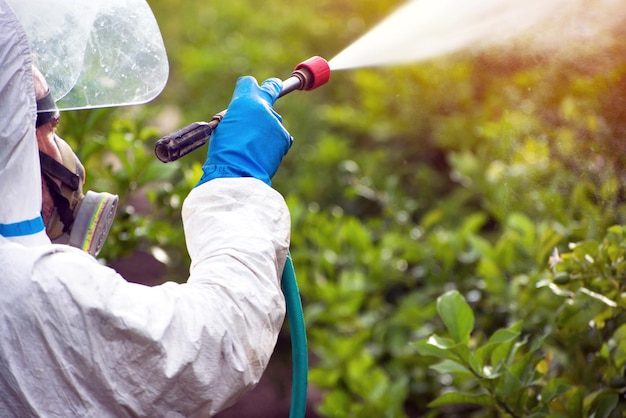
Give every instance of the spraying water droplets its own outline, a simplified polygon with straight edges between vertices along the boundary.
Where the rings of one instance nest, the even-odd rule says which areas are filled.
[[[591,40],[604,30],[613,27],[626,18],[626,8],[620,0],[414,0],[405,4],[347,48],[328,62],[332,70],[406,63],[420,61],[470,48],[486,47],[505,43],[522,33],[526,50],[544,50],[562,47],[573,48],[582,40]]]

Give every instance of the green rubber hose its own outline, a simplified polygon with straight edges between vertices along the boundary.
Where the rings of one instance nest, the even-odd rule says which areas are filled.
[[[306,331],[302,305],[291,255],[289,252],[282,275],[282,287],[285,297],[287,314],[291,338],[292,352],[292,394],[289,418],[304,418],[306,410],[308,378],[308,353]]]

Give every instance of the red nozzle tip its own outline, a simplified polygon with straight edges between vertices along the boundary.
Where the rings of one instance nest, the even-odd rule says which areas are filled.
[[[331,71],[328,62],[323,58],[318,56],[314,56],[299,64],[295,68],[295,70],[307,69],[312,74],[312,79],[304,89],[308,91],[315,89],[329,81]]]

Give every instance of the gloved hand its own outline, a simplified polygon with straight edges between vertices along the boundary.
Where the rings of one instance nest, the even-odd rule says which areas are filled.
[[[268,79],[259,86],[253,77],[247,76],[238,79],[231,102],[223,119],[211,135],[207,159],[203,166],[203,175],[198,185],[216,178],[233,177],[254,177],[271,186],[271,179],[278,169],[283,157],[291,146],[293,139],[283,126],[281,117],[272,108],[282,89],[282,82],[276,78]]]

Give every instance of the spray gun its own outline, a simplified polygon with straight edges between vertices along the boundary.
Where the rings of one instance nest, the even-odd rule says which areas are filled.
[[[206,143],[213,131],[225,116],[227,110],[223,110],[213,116],[209,122],[196,122],[160,139],[155,146],[155,153],[158,159],[165,163],[174,161],[200,147]],[[291,76],[282,82],[283,86],[279,98],[295,90],[313,90],[329,81],[331,71],[327,61],[319,56],[314,56],[296,66]]]

